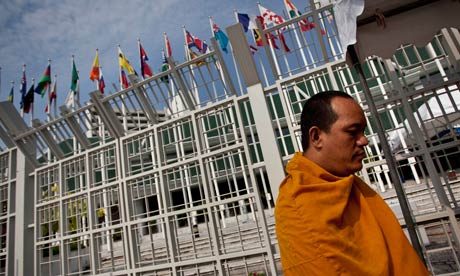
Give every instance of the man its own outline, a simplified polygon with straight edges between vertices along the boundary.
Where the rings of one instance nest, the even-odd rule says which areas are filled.
[[[362,161],[365,156],[365,146],[369,143],[364,134],[366,123],[364,112],[358,104],[346,93],[335,91],[329,91],[314,95],[305,103],[301,116],[301,125],[303,153],[296,153],[286,168],[287,176],[281,184],[275,211],[276,227],[284,275],[329,275],[430,275],[403,233],[398,221],[383,199],[354,174],[362,168]]]

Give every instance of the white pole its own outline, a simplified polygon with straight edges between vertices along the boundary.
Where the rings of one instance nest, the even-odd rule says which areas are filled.
[[[124,95],[121,95],[122,104],[121,102],[122,107],[121,114],[122,114],[123,124],[124,131],[126,132],[128,131],[127,120],[126,108],[124,102]],[[122,71],[123,69],[119,63],[119,75],[120,87],[120,91],[123,90],[124,90],[123,84]],[[118,45],[119,53],[122,52],[121,49],[120,45]],[[124,58],[126,58],[125,56]],[[124,57],[124,54],[123,55]]]
[[[50,122],[51,120],[50,110],[51,108],[51,101],[50,97],[51,91],[50,93],[52,84],[51,82],[48,86],[47,91],[47,97],[48,95],[47,104],[48,108],[47,117],[47,121]],[[51,64],[51,59],[48,59],[48,66],[52,65]],[[49,150],[48,153],[48,160],[50,160],[50,158],[51,154]],[[51,76],[50,77],[51,79]]]
[[[270,51],[274,61],[277,73],[278,79],[282,78],[281,77],[281,71],[278,62],[275,52],[273,42],[272,44],[272,39],[269,38],[268,40]],[[256,3],[258,4],[259,11],[259,13],[261,9],[261,5],[260,2]],[[263,42],[264,39],[265,38],[261,38]],[[260,31],[262,31],[261,29]]]
[[[32,122],[34,118],[34,104],[35,100],[34,98],[34,102],[31,103],[31,108],[30,123],[31,128],[32,126]],[[33,77],[32,79],[32,85],[34,85],[34,83],[35,79]],[[35,91],[32,92],[35,93]],[[35,94],[34,97],[35,99]]]
[[[54,108],[54,112],[53,113],[55,119],[57,116],[57,90],[56,92],[57,88],[57,74],[55,74],[55,79],[54,83],[53,88],[55,95],[55,99],[53,104]]]

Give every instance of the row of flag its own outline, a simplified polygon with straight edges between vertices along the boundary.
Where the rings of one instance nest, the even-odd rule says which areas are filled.
[[[263,30],[267,27],[282,24],[286,21],[282,17],[259,4],[260,15],[251,15],[243,13],[235,13],[237,21],[241,23],[246,33],[251,29],[256,46],[250,44],[250,49],[253,53],[258,51],[257,47],[263,46],[263,40],[260,33],[259,26]],[[28,91],[26,88],[26,74],[24,65],[20,89],[21,95],[20,107],[24,113],[29,113],[34,100],[34,94],[39,94],[43,98],[47,91],[49,96],[48,103],[45,110],[49,115],[50,105],[57,99],[56,86],[56,79],[51,87],[51,64],[49,63],[42,77],[36,85],[32,84]],[[186,55],[190,61],[200,55],[208,53],[210,49],[206,42],[195,36],[184,28],[184,36],[187,50]],[[129,83],[125,73],[138,75],[133,67],[124,54],[118,45],[118,57],[120,72],[119,80],[121,89],[125,89],[129,87]],[[101,67],[99,63],[99,54],[97,49],[90,72],[89,79],[96,83],[96,88],[102,93],[104,93],[105,83]],[[284,27],[272,34],[270,33],[265,35],[270,47],[280,49],[276,41],[280,41],[284,52],[289,53],[290,51],[282,32],[288,27]],[[216,24],[211,21],[211,27],[213,35],[223,52],[228,53],[229,40],[226,34]],[[149,59],[145,50],[138,40],[141,74],[142,78],[153,77],[153,71],[147,62]],[[78,84],[79,78],[74,59],[72,61],[72,77],[70,91],[66,100],[66,104],[74,100],[78,90]],[[162,51],[162,61],[161,72],[169,71],[168,57],[172,57],[172,48],[165,32],[164,37],[165,47],[166,51]],[[302,15],[300,11],[294,6],[290,0],[283,0],[290,18],[294,18]],[[316,27],[314,23],[304,19],[298,22],[300,30],[304,32],[314,29]],[[13,103],[14,93],[13,85],[7,100]],[[169,76],[165,75],[160,79],[164,82],[169,82]],[[320,31],[325,34],[324,30]]]

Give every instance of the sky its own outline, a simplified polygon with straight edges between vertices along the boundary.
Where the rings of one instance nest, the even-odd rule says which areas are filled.
[[[76,0],[11,0],[0,2],[0,64],[1,70],[0,101],[6,101],[11,88],[11,81],[14,81],[14,104],[19,110],[20,88],[23,64],[26,64],[27,89],[32,84],[31,79],[35,77],[35,85],[42,76],[50,58],[52,80],[57,74],[57,106],[63,105],[71,84],[72,58],[73,54],[80,79],[80,95],[82,104],[88,101],[90,92],[95,91],[95,83],[90,81],[89,76],[96,49],[99,49],[99,62],[103,72],[108,91],[115,92],[111,83],[118,84],[118,44],[135,69],[140,73],[140,62],[137,42],[139,38],[149,58],[148,63],[155,73],[160,71],[162,60],[161,52],[164,47],[163,33],[166,32],[171,44],[174,59],[178,62],[185,61],[183,26],[194,35],[208,42],[212,35],[209,20],[209,15],[222,30],[235,23],[234,10],[242,13],[259,14],[257,1],[236,0]],[[279,14],[284,13],[284,4],[282,0],[258,1],[264,6]],[[40,117],[47,103],[46,95],[43,99],[36,93],[35,100],[35,117]],[[306,5],[306,1],[290,0],[301,10]]]

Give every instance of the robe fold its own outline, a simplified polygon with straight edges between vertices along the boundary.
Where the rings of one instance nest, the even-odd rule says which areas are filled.
[[[296,153],[286,168],[287,176],[281,184],[275,211],[276,229],[284,274],[288,276],[293,275],[354,275],[429,275],[428,271],[407,239],[397,219],[391,210],[381,197],[358,177],[354,175],[339,177],[332,175],[313,162],[306,158],[300,153]]]

